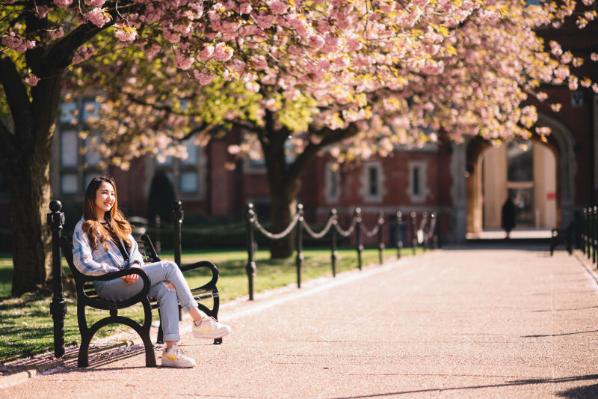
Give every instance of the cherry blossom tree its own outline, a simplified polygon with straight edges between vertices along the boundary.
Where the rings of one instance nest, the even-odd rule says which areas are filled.
[[[500,116],[486,120],[487,116],[517,109],[538,86],[535,82],[553,82],[553,75],[573,83],[565,61],[545,51],[533,30],[542,25],[560,23],[575,10],[576,2],[546,3],[528,7],[518,1],[440,0],[312,0],[170,1],[148,0],[4,0],[0,12],[0,114],[0,163],[11,194],[14,266],[13,296],[34,289],[46,279],[48,236],[42,221],[49,198],[49,159],[58,104],[63,93],[85,90],[100,94],[103,151],[125,167],[131,156],[154,152],[156,148],[177,153],[178,141],[194,133],[204,142],[217,126],[242,128],[247,132],[244,143],[230,151],[255,153],[258,146],[266,161],[272,198],[275,230],[290,220],[301,173],[317,154],[327,150],[342,160],[365,158],[382,148],[388,152],[397,141],[431,139],[430,131],[444,131],[456,138],[464,134],[508,135],[522,131],[509,129],[533,118],[533,111],[525,109],[519,118]],[[520,69],[491,59],[484,47],[500,48],[501,42],[522,53]],[[595,15],[590,12],[578,17],[580,26],[590,24]],[[502,33],[501,40],[482,36],[485,29]],[[290,145],[296,155],[290,164],[284,155]],[[481,69],[489,59],[494,67],[488,76]],[[484,95],[496,88],[505,97]],[[514,33],[511,42],[505,39],[508,31]],[[466,99],[477,98],[474,105]],[[286,247],[279,254],[289,254]]]
[[[129,63],[126,68],[152,78],[130,80],[127,73],[103,94],[104,111],[97,127],[108,134],[100,148],[103,155],[126,165],[133,158],[145,153],[185,156],[181,140],[195,133],[200,144],[208,141],[217,126],[244,132],[243,142],[230,148],[231,153],[265,159],[272,204],[271,218],[275,232],[282,230],[292,218],[301,175],[317,154],[328,152],[340,162],[391,154],[399,143],[417,145],[438,139],[439,133],[457,141],[468,135],[480,135],[488,140],[502,140],[533,135],[537,110],[526,102],[529,98],[546,99],[540,84],[569,84],[572,88],[579,79],[571,72],[572,56],[563,57],[558,43],[545,44],[536,31],[539,27],[553,24],[557,28],[575,9],[575,3],[566,3],[558,9],[549,5],[526,6],[514,1],[484,2],[484,7],[471,3],[364,3],[364,8],[345,4],[330,14],[337,30],[332,41],[328,35],[329,26],[321,33],[321,21],[316,22],[304,45],[325,50],[315,55],[295,42],[289,47],[284,35],[298,32],[278,32],[265,48],[255,45],[247,49],[240,49],[241,59],[228,74],[209,80],[198,79],[199,85],[186,87],[174,69],[168,72],[141,61]],[[290,240],[273,249],[273,256],[289,256],[291,249]],[[582,26],[591,23],[596,13],[582,13]],[[144,134],[131,135],[126,132],[143,130]],[[547,132],[541,127],[536,133],[544,137]],[[151,115],[150,129],[144,115]],[[239,73],[240,80],[230,77]]]

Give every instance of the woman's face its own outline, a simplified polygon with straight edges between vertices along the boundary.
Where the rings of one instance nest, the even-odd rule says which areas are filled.
[[[113,186],[107,182],[102,182],[100,186],[96,192],[96,197],[95,201],[96,209],[98,215],[103,216],[105,212],[109,212],[115,204],[116,198]]]

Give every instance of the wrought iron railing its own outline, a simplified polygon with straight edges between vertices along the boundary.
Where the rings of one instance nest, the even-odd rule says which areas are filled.
[[[371,238],[376,237],[379,263],[384,263],[384,255],[385,245],[383,228],[385,223],[384,213],[379,213],[376,222],[372,228],[367,228],[363,222],[361,208],[355,208],[352,215],[351,222],[347,228],[341,227],[338,220],[338,213],[336,209],[331,209],[329,215],[322,228],[318,232],[305,221],[303,204],[298,204],[295,214],[286,227],[282,231],[275,233],[270,231],[261,223],[252,203],[248,203],[246,214],[247,236],[247,257],[246,272],[248,279],[248,288],[249,300],[254,300],[254,281],[257,270],[255,259],[256,245],[256,232],[272,241],[285,239],[294,232],[296,252],[295,259],[297,287],[301,288],[302,280],[304,232],[315,241],[330,235],[331,267],[333,277],[336,277],[338,256],[337,251],[339,234],[342,238],[348,238],[354,235],[354,242],[357,258],[357,266],[360,271],[363,267],[363,253],[364,249],[363,238]],[[438,246],[438,237],[436,227],[437,215],[433,213],[423,212],[418,226],[416,213],[411,211],[409,220],[410,234],[410,245],[414,254],[418,246],[424,249]],[[401,211],[396,211],[396,241],[397,259],[401,258],[401,251],[406,240],[407,227],[403,220]]]

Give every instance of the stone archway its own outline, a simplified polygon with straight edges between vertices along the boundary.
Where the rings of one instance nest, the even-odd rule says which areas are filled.
[[[451,170],[452,181],[451,196],[453,201],[450,242],[464,242],[469,229],[475,227],[476,210],[475,203],[480,200],[475,194],[477,185],[481,184],[480,175],[481,156],[489,145],[479,137],[467,138],[463,143],[454,143],[452,147]],[[567,226],[574,218],[574,179],[576,172],[576,163],[574,151],[574,141],[571,131],[562,123],[547,115],[539,114],[538,126],[549,126],[553,132],[548,136],[548,146],[553,147],[557,160],[557,222],[559,226]]]

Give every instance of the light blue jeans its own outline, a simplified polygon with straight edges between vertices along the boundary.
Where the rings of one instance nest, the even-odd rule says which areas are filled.
[[[169,261],[162,261],[144,265],[142,269],[149,277],[151,286],[148,297],[158,299],[163,332],[165,341],[176,341],[180,340],[179,327],[179,305],[187,309],[193,307],[197,308],[197,304],[182,273],[176,263]],[[140,277],[135,283],[129,285],[120,278],[107,281],[98,281],[94,284],[99,295],[108,300],[121,301],[129,298],[140,292],[143,286],[143,281]],[[175,285],[176,290],[169,289],[163,282],[168,281]]]

